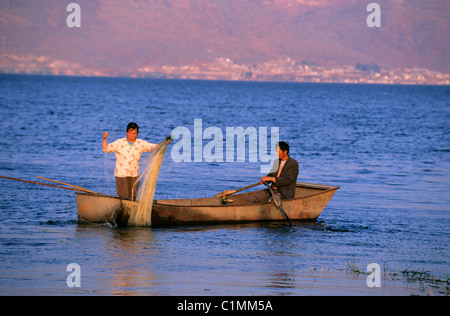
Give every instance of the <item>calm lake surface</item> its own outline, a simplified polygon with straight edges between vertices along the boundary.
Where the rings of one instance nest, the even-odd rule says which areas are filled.
[[[365,276],[357,278],[346,272],[350,262],[364,271],[369,263],[378,263],[385,272],[428,271],[435,276],[447,279],[450,269],[450,87],[418,86],[219,82],[195,81],[21,76],[0,75],[0,175],[35,181],[40,176],[76,185],[107,194],[115,194],[114,155],[105,155],[101,149],[102,133],[109,130],[109,141],[124,137],[126,125],[133,120],[140,125],[140,138],[156,143],[162,141],[174,128],[183,126],[194,132],[194,119],[202,119],[202,128],[217,127],[225,133],[227,127],[279,127],[280,140],[288,140],[292,155],[300,164],[299,181],[341,186],[316,222],[295,224],[291,229],[282,223],[158,228],[119,228],[78,223],[75,195],[69,191],[0,179],[0,295],[112,295],[360,295],[410,294],[410,289],[390,291],[390,281],[383,279],[381,288],[368,289]],[[170,145],[161,168],[155,198],[187,198],[211,196],[226,189],[236,189],[255,182],[261,177],[260,162],[174,162]],[[81,288],[69,288],[66,283],[69,263],[77,263],[81,268]]]

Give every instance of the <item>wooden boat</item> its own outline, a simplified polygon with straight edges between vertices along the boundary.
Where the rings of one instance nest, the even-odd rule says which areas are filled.
[[[270,221],[284,221],[283,217],[273,203],[245,205],[245,198],[252,192],[225,197],[217,196],[204,198],[155,200],[152,209],[152,226],[159,226],[234,223]],[[95,223],[109,223],[119,226],[127,226],[130,213],[136,210],[138,202],[122,199],[112,196],[77,192],[77,201],[78,217],[80,221]],[[295,198],[282,201],[284,210],[291,221],[314,221],[321,213],[339,187],[334,186],[297,182]]]

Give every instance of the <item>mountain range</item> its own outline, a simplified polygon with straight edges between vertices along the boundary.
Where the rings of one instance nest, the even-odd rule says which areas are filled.
[[[188,67],[201,71],[203,66],[218,67],[223,60],[229,61],[228,66],[248,65],[248,69],[268,62],[287,59],[301,65],[332,67],[363,65],[375,65],[381,69],[406,68],[419,68],[450,74],[449,50],[450,0],[374,0],[380,7],[381,27],[369,27],[366,22],[370,13],[366,8],[371,1],[353,0],[110,0],[0,0],[0,72],[50,73],[118,76],[123,75],[138,75],[143,72],[170,71],[179,72]],[[76,2],[81,8],[81,27],[69,27],[66,20],[70,13],[66,9],[70,2]]]

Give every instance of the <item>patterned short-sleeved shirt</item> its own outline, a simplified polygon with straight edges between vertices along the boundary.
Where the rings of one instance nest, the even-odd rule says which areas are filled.
[[[149,152],[157,148],[158,144],[153,144],[143,140],[137,139],[131,146],[128,142],[126,138],[122,138],[115,141],[107,145],[103,152],[107,153],[116,152],[116,163],[114,175],[117,177],[138,177],[140,173],[139,166],[139,161],[143,152]]]

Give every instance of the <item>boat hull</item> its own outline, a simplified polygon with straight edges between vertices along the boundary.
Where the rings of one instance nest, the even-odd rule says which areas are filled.
[[[248,205],[244,204],[247,196],[253,192],[229,196],[225,201],[220,197],[212,197],[196,199],[157,200],[153,202],[152,213],[152,225],[157,226],[203,224],[236,223],[249,222],[278,221],[284,220],[280,212],[272,203]],[[77,193],[77,200],[78,216],[80,221],[99,223],[107,222],[120,226],[127,226],[129,216],[138,207],[138,202],[129,201],[110,196],[102,196],[83,193]],[[339,187],[305,183],[297,183],[295,198],[282,201],[284,210],[291,221],[313,221],[319,216],[334,194]]]

